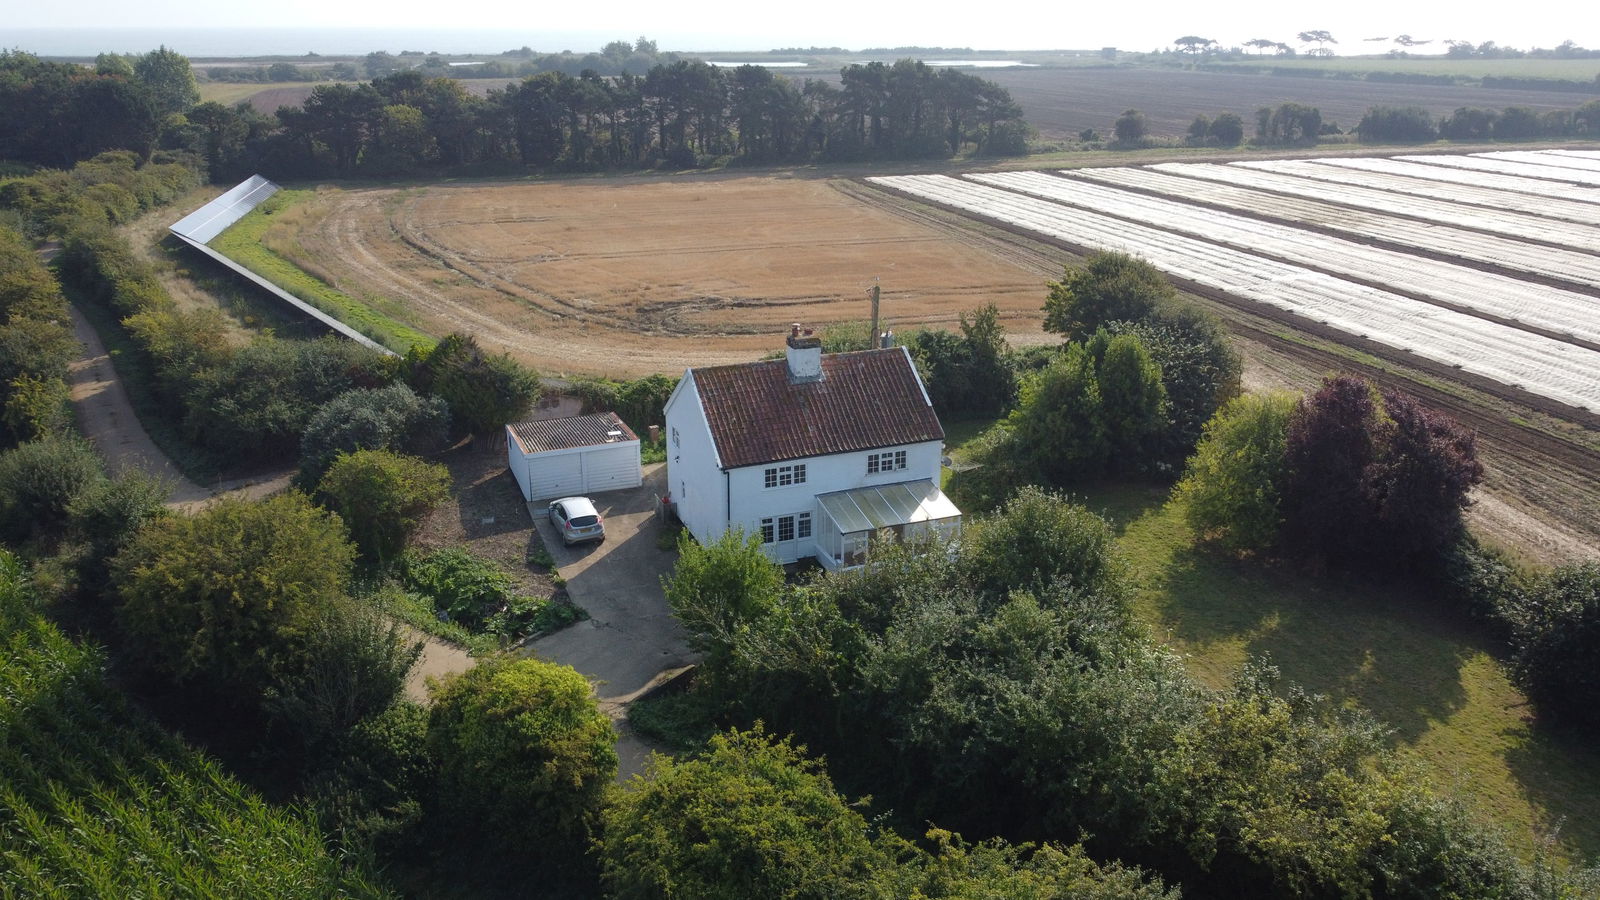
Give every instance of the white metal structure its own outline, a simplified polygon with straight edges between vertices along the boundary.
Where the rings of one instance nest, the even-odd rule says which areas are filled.
[[[170,226],[169,231],[184,242],[341,335],[386,354],[395,355],[392,351],[345,323],[295,296],[209,246],[209,242],[277,192],[280,187],[259,175],[255,175]]]

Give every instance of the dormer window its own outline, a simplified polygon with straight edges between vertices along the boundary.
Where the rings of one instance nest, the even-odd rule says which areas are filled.
[[[867,454],[867,474],[870,475],[907,469],[907,451],[902,450]]]

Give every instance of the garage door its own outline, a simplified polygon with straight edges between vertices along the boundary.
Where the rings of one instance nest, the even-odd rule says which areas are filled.
[[[529,459],[530,499],[557,498],[586,492],[583,475],[582,454],[569,453],[548,456],[536,455]]]
[[[630,444],[593,450],[582,453],[584,473],[585,493],[595,493],[638,486],[641,480],[638,445]]]

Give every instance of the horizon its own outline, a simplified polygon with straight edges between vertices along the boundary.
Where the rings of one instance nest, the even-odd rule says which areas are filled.
[[[1303,51],[1309,46],[1296,40],[1297,32],[1335,24],[1280,16],[1255,19],[1248,26],[1219,17],[1215,27],[1173,27],[1169,36],[1141,28],[1123,34],[1124,23],[1077,22],[1071,30],[1042,27],[1024,33],[976,22],[952,31],[942,24],[906,23],[904,27],[871,27],[871,21],[834,35],[816,26],[773,31],[770,24],[757,22],[737,32],[649,27],[648,15],[628,27],[599,29],[553,22],[546,27],[442,25],[401,22],[380,27],[343,23],[259,26],[243,22],[194,23],[181,26],[13,24],[0,30],[0,48],[21,50],[43,56],[91,57],[101,52],[144,52],[163,44],[191,57],[347,55],[408,50],[456,55],[494,55],[525,46],[542,53],[598,51],[607,42],[649,37],[664,51],[687,53],[766,53],[782,49],[839,48],[848,52],[911,47],[973,50],[984,53],[1097,51],[1104,46],[1137,53],[1170,48],[1177,37],[1190,34],[1215,39],[1221,47],[1236,47],[1255,37],[1282,41]],[[1570,39],[1580,46],[1600,45],[1600,36],[1556,32],[1536,36],[1527,26],[1470,30],[1456,20],[1448,35],[1423,28],[1326,27],[1338,41],[1328,47],[1339,56],[1382,55],[1397,47],[1391,39],[1405,33],[1431,42],[1408,51],[1415,57],[1443,55],[1447,40],[1491,41],[1516,49],[1553,48]],[[165,0],[164,6],[182,6],[190,0]],[[35,8],[35,16],[51,10]]]

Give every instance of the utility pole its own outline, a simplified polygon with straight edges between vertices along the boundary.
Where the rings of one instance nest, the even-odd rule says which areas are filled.
[[[869,292],[871,297],[871,323],[870,340],[872,349],[877,349],[880,342],[879,332],[880,318],[880,285],[875,277],[875,282]]]

